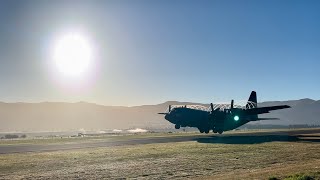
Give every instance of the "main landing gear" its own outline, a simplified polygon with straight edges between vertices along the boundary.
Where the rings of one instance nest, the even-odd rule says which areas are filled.
[[[200,133],[204,133],[208,134],[210,130],[208,129],[203,128],[199,128]]]
[[[181,126],[178,124],[176,124],[175,127],[175,129],[180,129]]]
[[[224,132],[221,130],[213,130],[214,133],[217,133],[222,134]]]

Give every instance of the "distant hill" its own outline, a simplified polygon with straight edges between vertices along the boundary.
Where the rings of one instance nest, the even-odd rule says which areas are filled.
[[[277,105],[286,104],[291,106],[293,108],[276,111],[274,111],[270,113],[265,115],[261,115],[261,117],[277,117],[281,119],[277,121],[272,121],[273,124],[281,124],[285,125],[294,124],[308,124],[319,125],[320,123],[320,100],[316,101],[311,99],[300,99],[302,100],[281,101],[264,102],[259,104],[259,106],[264,106]],[[270,124],[270,120],[268,123]]]
[[[169,101],[164,103],[155,105],[147,105],[130,107],[114,106],[106,106],[83,102],[75,103],[50,102],[36,103],[6,103],[0,102],[0,132],[17,131],[66,131],[83,129],[88,130],[115,129],[123,129],[140,127],[145,128],[170,128],[174,127],[162,117],[164,116],[156,114],[159,112],[164,112],[167,108],[169,104],[194,104],[196,103],[185,102]],[[292,108],[283,110],[275,111],[269,114],[260,117],[278,117],[282,120],[264,121],[254,122],[252,123],[271,124],[279,124],[283,125],[296,124],[320,124],[320,101],[316,101],[311,99],[300,99],[302,100],[282,101],[276,101],[259,103],[259,106],[263,106],[287,104],[293,107]]]

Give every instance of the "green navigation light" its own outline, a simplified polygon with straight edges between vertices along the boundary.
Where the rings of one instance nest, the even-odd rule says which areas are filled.
[[[237,116],[234,116],[234,120],[237,121],[239,120],[239,116],[235,115]]]

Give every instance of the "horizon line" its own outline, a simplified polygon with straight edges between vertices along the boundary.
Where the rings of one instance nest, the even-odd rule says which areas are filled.
[[[186,103],[205,104],[209,104],[211,103],[195,102],[187,101],[169,100],[165,101],[161,103],[149,104],[131,105],[130,106],[126,105],[110,105],[97,103],[93,102],[85,101],[75,101],[71,102],[63,101],[39,101],[35,102],[19,101],[14,101],[10,102],[2,101],[0,99],[0,103],[11,104],[32,104],[51,103],[59,103],[74,104],[81,103],[92,104],[100,106],[120,107],[135,107],[142,106],[155,105],[159,105],[164,104],[169,102]],[[316,101],[320,101],[320,100],[317,100],[309,98],[302,98],[300,99],[282,100],[272,100],[257,102],[260,103],[273,102],[290,101],[309,100]],[[216,102],[213,104],[228,104],[228,101],[223,101],[225,102]],[[246,101],[248,100],[238,100],[238,102]],[[235,101],[237,101],[236,99]]]

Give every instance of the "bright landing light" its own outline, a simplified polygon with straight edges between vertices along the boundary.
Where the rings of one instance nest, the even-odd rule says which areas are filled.
[[[237,116],[234,116],[234,120],[237,121],[239,120],[239,116],[235,115]]]
[[[89,69],[93,56],[92,48],[87,40],[83,35],[76,33],[69,33],[71,34],[66,34],[58,39],[54,45],[53,54],[53,60],[59,72],[66,76],[73,77],[83,76]]]

